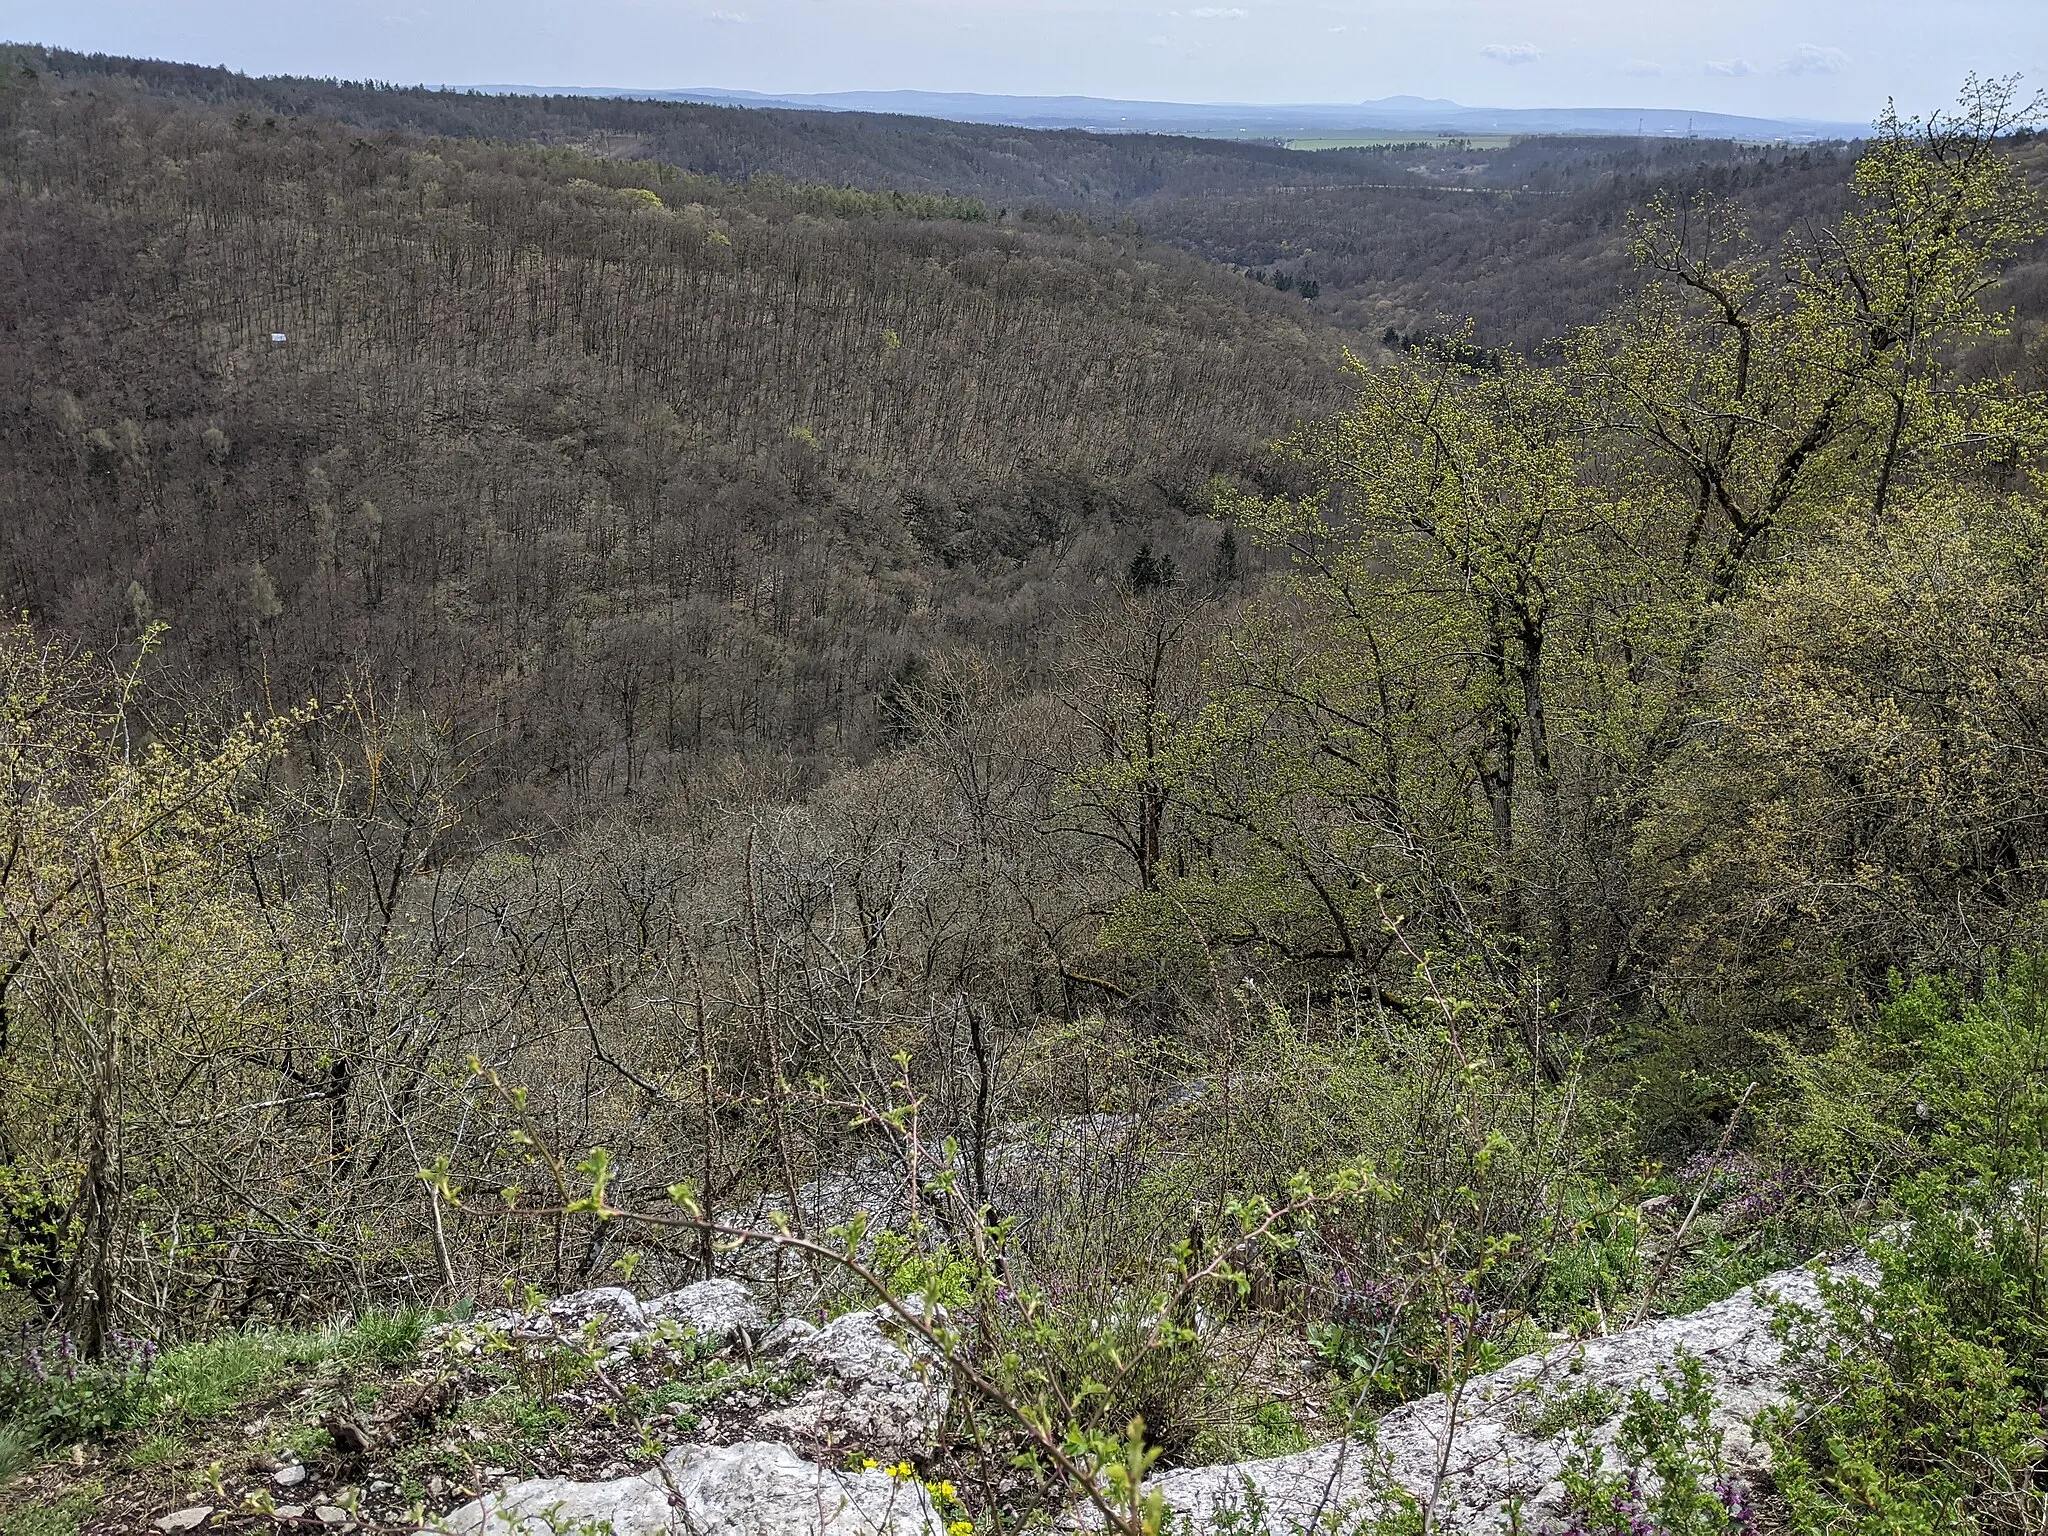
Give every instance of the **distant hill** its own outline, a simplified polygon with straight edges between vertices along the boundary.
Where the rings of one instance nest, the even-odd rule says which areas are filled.
[[[1151,133],[1057,132],[895,113],[769,108],[606,94],[516,95],[295,77],[256,78],[214,67],[0,43],[0,58],[12,57],[42,78],[290,117],[319,116],[365,129],[577,147],[615,158],[645,158],[732,180],[770,174],[807,182],[982,197],[994,203],[1035,199],[1066,206],[1118,205],[1156,195],[1259,191],[1277,186],[1344,185],[1385,178],[1386,162],[1370,151],[1295,152],[1273,145]]]
[[[1601,313],[1627,281],[1626,214],[1662,190],[1683,199],[1705,189],[1742,195],[1770,228],[1835,209],[1844,195],[1852,147],[1659,136],[1652,129],[1683,130],[1675,118],[1641,113],[1645,134],[1498,134],[1498,124],[1471,119],[1470,140],[1420,144],[1437,130],[1413,129],[1416,139],[1303,152],[1269,142],[1303,133],[1304,118],[1236,140],[1165,133],[1159,116],[1142,133],[1039,128],[847,109],[750,106],[597,94],[507,95],[290,77],[255,79],[222,68],[0,45],[38,75],[97,90],[117,90],[289,119],[321,117],[359,129],[576,149],[617,161],[652,160],[734,184],[765,177],[894,193],[979,198],[995,221],[1083,216],[1263,277],[1364,337],[1433,329],[1444,315],[1472,315],[1488,343],[1532,348]],[[1445,129],[1469,107],[1399,96],[1341,111]],[[1167,113],[1172,104],[1073,100],[1073,111],[1115,106]],[[1014,98],[944,97],[950,109],[972,113]],[[1693,118],[1695,131],[1733,120]]]
[[[663,100],[732,106],[894,114],[1020,127],[1246,138],[1293,138],[1383,132],[1424,135],[1598,135],[1804,143],[1857,138],[1866,125],[1793,119],[1771,119],[1698,111],[1627,107],[1514,109],[1466,106],[1446,100],[1399,96],[1353,104],[1200,104],[1062,96],[1019,96],[907,90],[769,94],[713,88],[642,89],[491,84],[476,88],[490,93]]]
[[[379,699],[448,716],[476,759],[480,816],[532,819],[647,791],[734,754],[810,768],[874,751],[889,729],[884,699],[933,649],[970,642],[1029,671],[1063,612],[1102,600],[1145,545],[1199,582],[1224,562],[1201,490],[1214,473],[1257,470],[1264,440],[1342,400],[1338,338],[1308,305],[1173,250],[1050,212],[1001,219],[979,201],[805,185],[764,176],[745,184],[571,150],[418,137],[137,89],[135,76],[0,78],[0,318],[0,606],[99,646],[165,619],[174,667],[237,712],[377,680]],[[409,104],[403,93],[357,92],[356,103]]]

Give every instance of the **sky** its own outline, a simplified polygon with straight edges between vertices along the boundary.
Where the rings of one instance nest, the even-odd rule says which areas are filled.
[[[1966,73],[2019,73],[2048,86],[2048,0],[1375,0],[755,0],[0,0],[0,39],[231,66],[240,70],[453,85],[493,83],[749,89],[770,92],[894,89],[1085,95],[1194,102],[1353,102],[1404,93],[1486,106],[1642,106],[1866,122],[1890,99],[1920,113],[1951,101]]]

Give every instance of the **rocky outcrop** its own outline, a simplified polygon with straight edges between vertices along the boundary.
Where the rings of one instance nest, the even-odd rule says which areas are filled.
[[[1750,1426],[1760,1412],[1787,1399],[1781,1346],[1770,1325],[1779,1302],[1818,1309],[1821,1288],[1817,1273],[1803,1268],[1774,1275],[1750,1290],[1700,1310],[1536,1354],[1469,1381],[1460,1393],[1414,1401],[1384,1415],[1370,1440],[1342,1441],[1266,1461],[1171,1471],[1152,1482],[1172,1510],[1203,1532],[1228,1519],[1242,1536],[1353,1528],[1393,1508],[1395,1487],[1432,1509],[1431,1530],[1493,1534],[1507,1529],[1509,1501],[1519,1500],[1523,1531],[1555,1529],[1566,1513],[1561,1471],[1576,1434],[1608,1452],[1616,1438],[1626,1397],[1688,1354],[1702,1361],[1718,1404],[1713,1420],[1733,1470],[1758,1463]],[[1831,1273],[1869,1277],[1867,1264],[1840,1265]]]
[[[801,1460],[786,1446],[756,1442],[717,1449],[685,1448],[669,1455],[663,1468],[687,1520],[677,1528],[705,1536],[940,1536],[944,1527],[924,1488],[915,1479],[899,1479],[881,1471],[836,1471]]]
[[[813,1382],[788,1404],[763,1415],[761,1425],[801,1444],[826,1450],[849,1442],[892,1456],[920,1456],[931,1444],[945,1416],[949,1399],[949,1376],[929,1346],[907,1334],[896,1314],[884,1307],[845,1315],[816,1330],[795,1319],[780,1325],[765,1347],[781,1350],[812,1373]]]
[[[622,1287],[608,1286],[569,1293],[523,1308],[482,1313],[467,1322],[441,1325],[434,1334],[459,1340],[493,1330],[515,1341],[534,1343],[559,1340],[574,1334],[591,1333],[610,1343],[622,1343],[645,1332],[652,1321],[635,1293]]]
[[[709,1281],[643,1303],[616,1289],[577,1293],[519,1317],[520,1332],[578,1328],[628,1342],[614,1350],[621,1359],[672,1322],[790,1364],[802,1387],[754,1417],[741,1444],[681,1446],[646,1473],[600,1481],[536,1479],[508,1484],[458,1510],[437,1528],[445,1536],[671,1536],[944,1536],[944,1524],[916,1479],[876,1469],[874,1459],[920,1461],[938,1436],[948,1408],[948,1375],[937,1356],[888,1308],[851,1313],[818,1327],[792,1318],[768,1327],[765,1309],[746,1285]],[[1700,1311],[1553,1348],[1385,1414],[1371,1435],[1265,1461],[1172,1471],[1151,1484],[1189,1531],[1233,1530],[1240,1536],[1365,1528],[1408,1498],[1429,1508],[1431,1530],[1489,1536],[1507,1529],[1513,1504],[1525,1532],[1555,1531],[1568,1515],[1561,1472],[1576,1442],[1612,1451],[1628,1396],[1689,1356],[1700,1361],[1717,1402],[1713,1423],[1734,1474],[1759,1463],[1751,1426],[1761,1412],[1786,1400],[1788,1385],[1773,1318],[1781,1303],[1818,1308],[1823,1274],[1870,1276],[1863,1262],[1790,1271]],[[867,1471],[847,1471],[850,1454],[867,1457]],[[1071,1516],[1069,1529],[1098,1523],[1084,1513]]]
[[[803,1384],[794,1397],[754,1416],[751,1437],[736,1445],[682,1445],[645,1473],[598,1480],[535,1478],[507,1483],[447,1515],[435,1529],[442,1536],[777,1536],[944,1536],[944,1525],[916,1478],[875,1469],[877,1459],[922,1458],[939,1433],[948,1405],[948,1376],[937,1356],[888,1309],[846,1314],[820,1327],[792,1319],[767,1329],[767,1312],[756,1292],[734,1279],[698,1283],[644,1302],[616,1287],[574,1293],[525,1311],[500,1314],[447,1330],[447,1346],[459,1353],[478,1349],[484,1330],[497,1330],[531,1353],[574,1335],[600,1340],[607,1368],[638,1358],[682,1327],[709,1338],[740,1341],[746,1353],[785,1360]],[[867,1471],[841,1470],[851,1448],[865,1460]]]
[[[437,1528],[445,1536],[580,1536],[609,1530],[610,1536],[944,1536],[944,1527],[923,1488],[914,1480],[900,1480],[880,1471],[839,1471],[802,1460],[787,1445],[753,1442],[718,1448],[686,1446],[671,1452],[658,1467],[638,1476],[602,1482],[573,1482],[546,1478],[516,1483],[452,1512]]]
[[[734,1279],[703,1280],[641,1303],[642,1314],[649,1323],[669,1322],[686,1327],[708,1338],[726,1340],[742,1333],[753,1334],[766,1329],[769,1315],[752,1288]]]
[[[453,1511],[436,1529],[450,1536],[579,1536],[590,1530],[608,1531],[611,1536],[666,1536],[675,1529],[671,1500],[658,1478],[651,1474],[596,1483],[541,1478],[517,1482]]]
[[[644,1308],[633,1292],[622,1287],[601,1287],[557,1297],[542,1308],[540,1316],[557,1327],[575,1329],[594,1324],[603,1332],[643,1330],[649,1324]]]

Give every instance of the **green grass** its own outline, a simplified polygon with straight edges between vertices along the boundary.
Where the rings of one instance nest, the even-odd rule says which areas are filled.
[[[104,1491],[100,1483],[87,1481],[76,1484],[55,1501],[26,1503],[0,1516],[0,1536],[74,1536]]]
[[[133,1470],[147,1470],[174,1463],[188,1454],[188,1443],[179,1436],[158,1433],[150,1436],[128,1452],[124,1459],[126,1466]]]
[[[698,1411],[739,1390],[753,1390],[772,1402],[785,1402],[809,1380],[806,1372],[783,1365],[740,1366],[723,1360],[710,1360],[689,1373],[652,1386],[635,1388],[629,1394],[629,1406],[642,1420],[669,1411],[671,1405],[682,1405],[675,1422],[684,1430],[693,1429],[699,1421]]]
[[[16,1427],[0,1425],[0,1488],[4,1486],[32,1466],[38,1458],[35,1445],[26,1433]]]
[[[253,1328],[165,1349],[149,1371],[85,1368],[74,1381],[54,1377],[46,1384],[0,1379],[0,1407],[17,1421],[9,1433],[26,1443],[64,1444],[83,1439],[102,1439],[138,1430],[156,1429],[160,1438],[174,1436],[180,1427],[204,1423],[229,1413],[280,1382],[338,1363],[359,1363],[385,1369],[400,1367],[415,1357],[429,1317],[424,1312],[372,1311],[354,1323],[309,1332]],[[0,1470],[6,1465],[6,1441],[0,1438]]]
[[[428,1478],[437,1473],[456,1479],[467,1476],[473,1465],[494,1465],[512,1469],[531,1469],[537,1451],[544,1449],[552,1435],[574,1423],[570,1415],[527,1390],[512,1385],[462,1405],[451,1422],[453,1427],[477,1431],[482,1438],[463,1438],[453,1448],[439,1441],[426,1441],[401,1451],[390,1463],[389,1474],[395,1477],[403,1497],[417,1498],[423,1494]]]
[[[345,1336],[346,1352],[352,1356],[384,1367],[396,1367],[410,1362],[417,1354],[427,1328],[433,1320],[432,1314],[416,1307],[392,1310],[374,1309],[359,1317]]]
[[[314,1367],[343,1354],[342,1339],[333,1331],[302,1333],[261,1330],[227,1334],[165,1351],[152,1379],[150,1398],[141,1422],[179,1421],[199,1423],[222,1415],[287,1374]]]
[[[1289,1407],[1281,1402],[1267,1402],[1252,1414],[1242,1433],[1239,1458],[1253,1460],[1291,1454],[1307,1449],[1311,1439]]]

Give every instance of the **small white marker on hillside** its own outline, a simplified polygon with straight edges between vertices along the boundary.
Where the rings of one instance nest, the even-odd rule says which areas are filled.
[[[270,339],[273,344],[283,344],[287,342],[288,338],[286,333],[275,332],[271,334]]]

